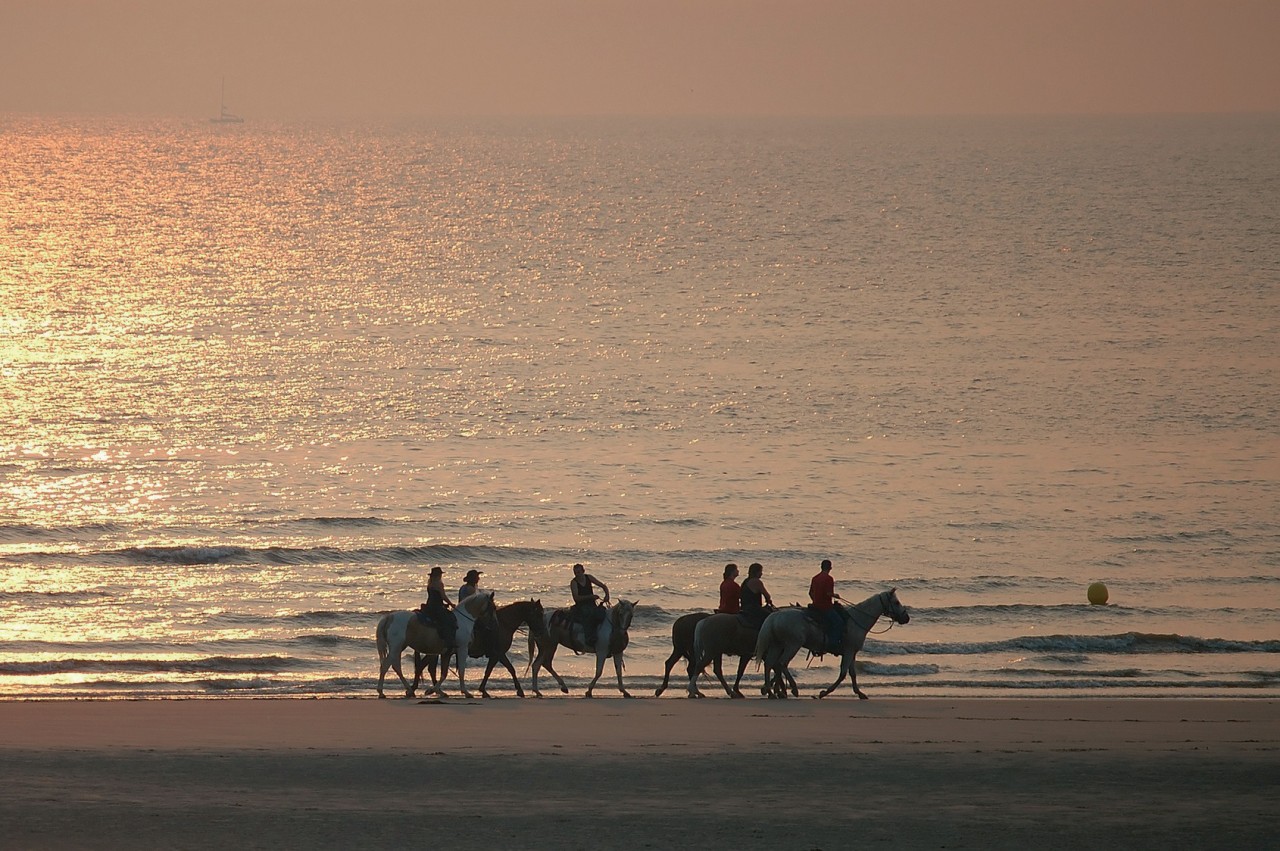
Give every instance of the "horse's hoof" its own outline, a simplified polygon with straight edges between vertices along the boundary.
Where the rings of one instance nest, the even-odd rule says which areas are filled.
[[[628,699],[632,699],[633,695],[628,692],[624,691],[622,693],[624,698]]]
[[[868,700],[869,698],[866,694],[860,693],[859,691],[858,696],[860,700]]]
[[[560,690],[564,694],[569,694],[570,692],[567,686],[562,686]]]

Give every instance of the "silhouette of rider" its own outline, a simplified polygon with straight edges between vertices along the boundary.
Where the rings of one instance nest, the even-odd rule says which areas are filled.
[[[570,589],[573,602],[572,611],[574,618],[584,625],[586,636],[585,645],[590,648],[595,646],[599,625],[605,619],[605,610],[598,602],[592,586],[598,586],[604,593],[603,601],[606,605],[610,599],[609,589],[605,584],[586,572],[582,564],[574,564],[573,569],[573,578],[570,583]]]
[[[834,601],[842,599],[834,591],[834,579],[831,575],[832,563],[828,558],[821,562],[819,573],[812,578],[809,590],[809,595],[812,601],[810,608],[824,629],[828,652],[840,652],[844,629],[843,609]]]
[[[428,600],[421,608],[434,623],[443,643],[449,648],[456,649],[456,638],[457,622],[456,615],[451,611],[453,604],[449,599],[443,581],[443,569],[437,566],[431,569],[427,588]]]
[[[763,566],[759,563],[752,563],[748,569],[748,579],[742,584],[740,597],[741,609],[740,617],[750,628],[758,630],[765,619],[773,610],[772,599],[762,580]]]
[[[722,582],[719,587],[720,597],[719,606],[715,609],[715,613],[738,614],[741,610],[741,587],[736,580],[739,570],[736,564],[730,563],[725,566]]]

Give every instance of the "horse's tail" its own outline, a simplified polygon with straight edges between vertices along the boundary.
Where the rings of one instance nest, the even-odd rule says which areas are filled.
[[[525,671],[530,673],[535,659],[535,655],[538,648],[533,629],[529,628],[527,636],[528,650],[528,666]]]
[[[772,640],[776,619],[772,616],[766,618],[759,630],[755,650],[753,654],[753,659],[758,662],[765,662],[765,655]]]
[[[386,657],[389,651],[387,634],[389,625],[392,618],[392,614],[386,614],[379,621],[376,628],[376,643],[379,661],[383,661]]]
[[[695,625],[693,645],[692,649],[693,657],[690,661],[696,669],[701,663],[705,649],[705,643],[703,640],[703,625],[707,623],[709,619],[704,619]]]

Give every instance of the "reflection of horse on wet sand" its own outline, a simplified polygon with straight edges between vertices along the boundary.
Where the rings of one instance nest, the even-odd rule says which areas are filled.
[[[592,697],[594,687],[602,674],[605,660],[613,657],[619,689],[625,697],[631,697],[623,683],[623,653],[629,642],[628,632],[637,603],[620,599],[609,611],[598,629],[594,650],[596,661],[595,675],[588,687],[585,696]],[[580,653],[585,643],[585,632],[582,624],[568,620],[563,609],[548,618],[549,641],[537,642],[531,632],[529,639],[529,649],[531,660],[531,691],[536,696],[541,696],[537,682],[539,668],[545,668],[555,678],[562,692],[569,693],[563,679],[552,666],[556,650],[562,645]]]
[[[428,656],[443,656],[445,674],[447,678],[449,656],[453,655],[453,650],[445,644],[435,626],[423,622],[415,611],[398,611],[385,614],[376,627],[376,640],[380,665],[378,688],[379,697],[386,697],[383,690],[385,677],[389,668],[393,668],[405,688],[406,697],[413,697],[421,680],[422,671]],[[477,620],[490,620],[489,629],[496,628],[494,594],[490,591],[482,591],[472,595],[455,607],[458,623],[456,637],[457,647],[469,647]],[[401,656],[408,647],[415,650],[414,678],[411,684],[404,675],[401,666]],[[459,684],[465,697],[472,697],[465,684],[465,676],[468,653],[458,653],[457,664]],[[443,694],[442,685],[433,683],[431,691]]]
[[[767,618],[759,633],[754,655],[763,662],[765,669],[765,682],[761,692],[771,697],[785,698],[787,691],[785,679],[790,677],[789,665],[802,646],[819,655],[827,652],[825,629],[808,618],[805,609],[797,607],[779,610]],[[855,694],[862,699],[868,698],[857,686],[855,656],[862,648],[869,632],[881,615],[888,615],[895,623],[906,624],[910,619],[908,611],[898,600],[895,588],[871,597],[860,603],[843,607],[845,626],[841,650],[840,674],[836,681],[817,695],[820,699],[833,692],[848,676]],[[798,694],[792,685],[792,695]]]

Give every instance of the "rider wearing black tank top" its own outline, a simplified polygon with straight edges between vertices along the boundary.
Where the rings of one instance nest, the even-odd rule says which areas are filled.
[[[761,578],[763,571],[762,565],[758,563],[752,563],[749,568],[748,579],[743,583],[740,597],[741,601],[741,616],[750,627],[758,629],[770,612],[772,607],[772,599]]]

